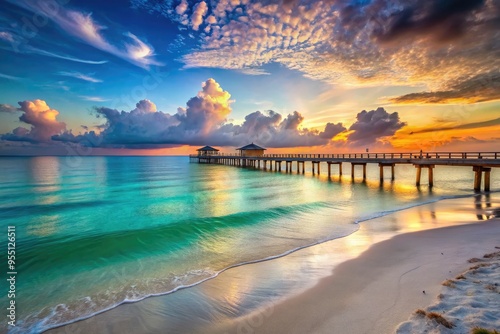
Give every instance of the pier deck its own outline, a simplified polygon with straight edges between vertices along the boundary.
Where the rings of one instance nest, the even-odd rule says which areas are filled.
[[[285,167],[287,172],[292,170],[292,163],[296,162],[298,173],[305,173],[305,162],[311,162],[313,174],[320,173],[320,163],[326,163],[328,167],[328,176],[331,176],[331,164],[339,165],[339,175],[342,176],[342,163],[351,163],[351,177],[354,178],[355,166],[363,166],[363,178],[366,179],[366,165],[370,163],[378,164],[380,169],[380,180],[384,179],[384,167],[391,167],[391,179],[394,180],[394,169],[397,164],[410,164],[416,167],[416,185],[420,187],[421,177],[421,170],[424,168],[428,169],[428,183],[431,188],[434,184],[433,170],[434,166],[455,166],[472,167],[475,174],[474,183],[474,190],[481,191],[482,176],[484,172],[484,191],[490,191],[490,176],[491,168],[500,167],[500,152],[419,152],[417,153],[357,153],[335,154],[265,154],[257,156],[249,156],[237,154],[190,155],[190,161],[199,163],[220,164],[235,166],[261,168],[261,161],[264,170],[267,170],[268,161],[270,170],[274,170],[281,171],[281,163],[285,161]]]

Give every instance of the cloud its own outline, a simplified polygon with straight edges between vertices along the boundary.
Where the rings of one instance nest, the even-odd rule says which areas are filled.
[[[437,0],[433,2],[414,0],[384,0],[364,1],[334,0],[314,1],[310,0],[264,1],[248,1],[214,0],[209,3],[205,21],[208,25],[198,33],[192,31],[200,46],[189,50],[181,57],[185,68],[196,68],[203,67],[236,70],[252,75],[265,64],[278,63],[288,68],[302,72],[306,77],[344,86],[412,86],[426,84],[429,90],[441,90],[443,84],[449,85],[459,79],[485,73],[500,66],[497,51],[500,45],[497,35],[500,19],[500,5],[498,1],[484,0]],[[173,1],[162,2],[141,0],[133,2],[151,12],[157,12],[175,22],[181,22],[186,19],[174,12]]]
[[[437,0],[432,2],[428,2],[422,1],[409,4],[392,14],[389,18],[389,24],[383,32],[379,32],[377,38],[382,41],[406,40],[424,35],[440,41],[449,41],[463,36],[467,29],[474,14],[485,6],[486,1],[482,0]]]
[[[0,32],[0,39],[10,42],[11,48],[1,47],[1,49],[12,51],[15,51],[16,53],[29,54],[35,54],[53,58],[62,59],[74,62],[97,65],[104,64],[108,62],[107,60],[97,60],[99,61],[82,59],[62,54],[60,54],[44,50],[30,45],[26,38],[26,34],[23,30],[15,32],[17,31],[5,32],[7,31]]]
[[[328,123],[322,132],[301,127],[304,120],[303,115],[296,111],[284,117],[280,114],[273,111],[256,111],[246,116],[241,124],[229,123],[227,119],[231,112],[231,95],[226,91],[213,79],[209,79],[202,83],[202,87],[196,96],[188,100],[185,108],[179,108],[175,114],[169,114],[158,110],[155,104],[148,100],[141,100],[136,104],[136,108],[130,111],[121,111],[104,107],[95,108],[96,116],[106,121],[100,134],[87,131],[83,134],[75,135],[70,131],[51,137],[54,141],[75,143],[90,143],[94,146],[147,148],[154,147],[165,147],[175,144],[198,145],[207,144],[225,146],[235,146],[247,144],[253,141],[268,147],[292,147],[326,145],[330,143],[333,137],[347,129],[340,123],[336,124]]]
[[[67,60],[81,63],[97,65],[104,64],[108,62],[107,60],[93,61],[95,60],[87,60],[73,57],[65,55],[58,54],[37,48],[27,45],[26,46],[25,52],[28,53],[32,53],[50,57]]]
[[[96,96],[79,96],[83,99],[87,101],[100,102],[110,101],[108,100],[110,99],[106,99],[102,97]]]
[[[201,91],[187,102],[187,106],[186,111],[175,114],[180,123],[178,127],[184,131],[201,133],[203,136],[214,130],[224,122],[231,111],[230,105],[232,102],[230,99],[231,95],[226,91],[225,92],[214,79],[209,79],[203,83]]]
[[[103,36],[102,31],[107,28],[94,21],[91,14],[68,9],[59,6],[57,11],[53,11],[43,1],[35,2],[27,0],[10,1],[11,3],[26,9],[36,14],[43,15],[53,21],[64,31],[68,34],[92,46],[97,49],[104,51],[140,67],[147,68],[151,65],[164,65],[153,59],[154,53],[153,47],[140,40],[137,36],[129,32],[125,32],[123,36],[127,37],[127,41],[121,41],[124,48],[120,48],[110,42]]]
[[[1,49],[12,51],[15,51],[16,53],[29,54],[33,54],[60,59],[81,63],[87,64],[98,65],[104,64],[108,62],[107,60],[90,60],[78,58],[66,55],[48,51],[29,45],[25,37],[21,36],[24,34],[19,35],[13,32],[0,32],[0,38],[7,41],[11,43],[11,48],[1,47]]]
[[[154,103],[149,100],[145,99],[140,101],[136,104],[136,109],[135,109],[131,112],[142,113],[146,113],[157,112],[157,107]]]
[[[187,10],[189,5],[188,4],[186,0],[182,0],[180,4],[176,6],[175,11],[176,9],[176,13],[180,15],[184,14]]]
[[[208,9],[207,5],[205,1],[200,2],[194,6],[194,9],[191,18],[191,22],[193,30],[198,30],[200,25],[203,23],[203,18],[207,13]]]
[[[478,129],[488,127],[496,126],[500,125],[500,118],[495,118],[497,119],[493,119],[485,121],[468,123],[448,126],[444,126],[438,127],[434,126],[431,128],[426,128],[419,130],[415,130],[410,133],[413,134],[418,134],[435,132],[444,131],[454,130],[467,129]]]
[[[1,31],[0,34],[0,39],[2,39],[9,42],[14,42],[14,38],[12,34],[12,33],[5,31]]]
[[[390,99],[391,102],[398,104],[416,104],[420,103],[431,104],[456,103],[476,103],[496,100],[500,99],[500,72],[490,72],[475,76],[451,85],[447,89],[431,92],[421,92],[408,94]]]
[[[364,110],[357,114],[356,122],[350,126],[349,130],[352,131],[348,136],[348,141],[355,146],[374,144],[382,138],[394,135],[398,129],[400,129],[406,125],[406,123],[400,121],[399,114],[396,112],[389,114],[384,108],[380,107],[375,110],[367,111]]]
[[[347,129],[342,123],[326,123],[323,129],[308,129],[303,126],[304,117],[298,110],[285,116],[272,110],[251,112],[240,124],[228,121],[232,108],[231,94],[224,89],[212,77],[201,84],[201,89],[195,96],[188,100],[185,107],[179,107],[175,113],[170,114],[159,110],[152,101],[145,99],[138,102],[133,110],[121,111],[106,107],[95,107],[94,112],[97,118],[105,121],[94,131],[89,131],[89,127],[82,127],[85,132],[76,134],[66,129],[66,125],[56,119],[58,112],[49,108],[45,101],[40,100],[19,102],[20,106],[19,111],[24,111],[19,120],[32,125],[31,129],[17,128],[11,133],[3,135],[2,139],[8,141],[27,141],[33,143],[45,142],[80,144],[85,146],[115,148],[137,148],[170,147],[174,145],[198,145],[239,146],[254,142],[269,148],[304,147],[350,144],[356,146],[383,143],[386,138],[393,135],[407,123],[401,121],[397,112],[389,113],[382,108],[358,113],[356,122]],[[5,109],[10,111],[14,108],[6,105]],[[334,139],[338,135],[343,138]]]
[[[239,72],[244,74],[251,75],[256,75],[254,76],[261,75],[268,75],[272,74],[262,69],[256,68],[245,68],[240,70],[239,71]]]
[[[19,77],[18,77],[5,74],[1,73],[0,74],[0,78],[9,79],[7,80],[19,81],[23,79]]]
[[[500,142],[500,138],[479,139],[475,137],[471,136],[466,136],[464,137],[452,137],[449,139],[445,139],[427,143],[425,143],[429,145],[429,149],[434,149],[438,146],[441,150],[448,151],[454,151],[465,152],[469,151],[476,152],[495,151],[498,146]]]
[[[78,72],[61,71],[57,73],[59,74],[59,75],[71,77],[86,81],[95,83],[99,83],[103,81],[102,80],[95,78],[90,75],[83,74]]]
[[[332,123],[327,123],[323,132],[319,133],[319,137],[326,139],[332,139],[337,135],[345,131],[346,129],[341,122],[336,124]]]
[[[223,138],[227,142],[232,142],[239,145],[243,145],[252,142],[257,142],[267,147],[283,148],[288,147],[298,147],[327,145],[334,136],[346,130],[340,123],[336,125],[331,125],[327,124],[324,131],[320,132],[301,127],[304,118],[297,110],[283,119],[282,115],[271,110],[264,113],[257,111],[246,116],[242,126],[238,125],[228,124],[224,126],[215,134],[214,139],[217,144],[217,139]]]
[[[206,22],[209,24],[216,24],[217,22],[217,20],[214,15],[211,15],[207,17]]]
[[[19,127],[13,130],[12,133],[8,133],[1,136],[1,139],[9,141],[24,141],[34,143],[46,143],[51,141],[51,137],[61,133],[66,130],[66,123],[57,121],[58,111],[49,107],[45,101],[41,100],[35,100],[31,101],[27,101],[17,102],[20,106],[17,110],[24,112],[18,119],[22,122],[31,125],[30,129]]]
[[[18,110],[17,108],[11,105],[5,104],[0,104],[0,112],[11,113],[17,112]]]

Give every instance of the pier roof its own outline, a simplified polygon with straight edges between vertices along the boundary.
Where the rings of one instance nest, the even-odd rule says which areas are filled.
[[[257,145],[253,143],[247,145],[237,149],[238,150],[266,150],[266,149]]]
[[[216,151],[218,152],[219,150],[214,148],[210,146],[205,146],[196,150],[199,151]]]

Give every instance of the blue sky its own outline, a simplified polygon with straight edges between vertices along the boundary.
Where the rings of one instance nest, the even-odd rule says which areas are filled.
[[[21,1],[3,1],[0,16],[0,122],[0,154],[57,153],[63,145],[88,145],[88,138],[99,136],[99,148],[128,154],[130,149],[160,149],[163,155],[173,147],[212,144],[230,148],[252,140],[279,151],[306,146],[318,151],[353,150],[368,146],[383,150],[444,149],[492,149],[498,145],[499,116],[499,49],[498,33],[499,5],[491,1],[341,1],[322,1],[290,0],[281,2],[238,0],[188,1],[184,0],[80,1],[75,0]],[[115,119],[108,109],[126,113]],[[433,127],[451,129],[434,133],[426,130]],[[139,102],[148,100],[147,110],[139,109]],[[463,126],[477,122],[481,128]],[[425,136],[410,136],[422,130]]]

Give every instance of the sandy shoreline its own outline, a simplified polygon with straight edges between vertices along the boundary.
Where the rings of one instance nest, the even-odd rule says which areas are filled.
[[[399,235],[389,240],[376,244],[357,258],[339,265],[331,276],[324,279],[313,288],[299,295],[274,306],[269,315],[253,332],[258,333],[392,333],[398,324],[408,319],[409,315],[417,309],[432,304],[439,292],[445,279],[452,278],[471,266],[466,260],[472,257],[481,257],[485,253],[494,251],[496,246],[500,246],[500,220],[496,219],[482,223],[441,228]],[[236,333],[253,321],[250,316],[240,319],[226,328],[220,328],[221,332]]]
[[[500,246],[496,246],[495,252],[486,254],[481,258],[472,258],[468,260],[470,267],[467,271],[451,279],[445,281],[436,302],[425,309],[419,309],[413,313],[409,320],[400,324],[397,329],[396,334],[417,333],[446,333],[450,334],[471,333],[473,329],[479,329],[488,330],[492,333],[500,328]]]
[[[498,205],[497,198],[480,197],[448,200],[412,208],[361,224],[359,231],[349,236],[308,248],[278,259],[235,268],[197,286],[168,295],[146,299],[140,302],[123,305],[85,320],[47,331],[47,333],[239,333],[391,333],[399,323],[405,321],[416,309],[432,304],[439,292],[444,279],[453,277],[468,268],[467,259],[481,256],[500,245],[500,223],[498,219],[486,220]]]

